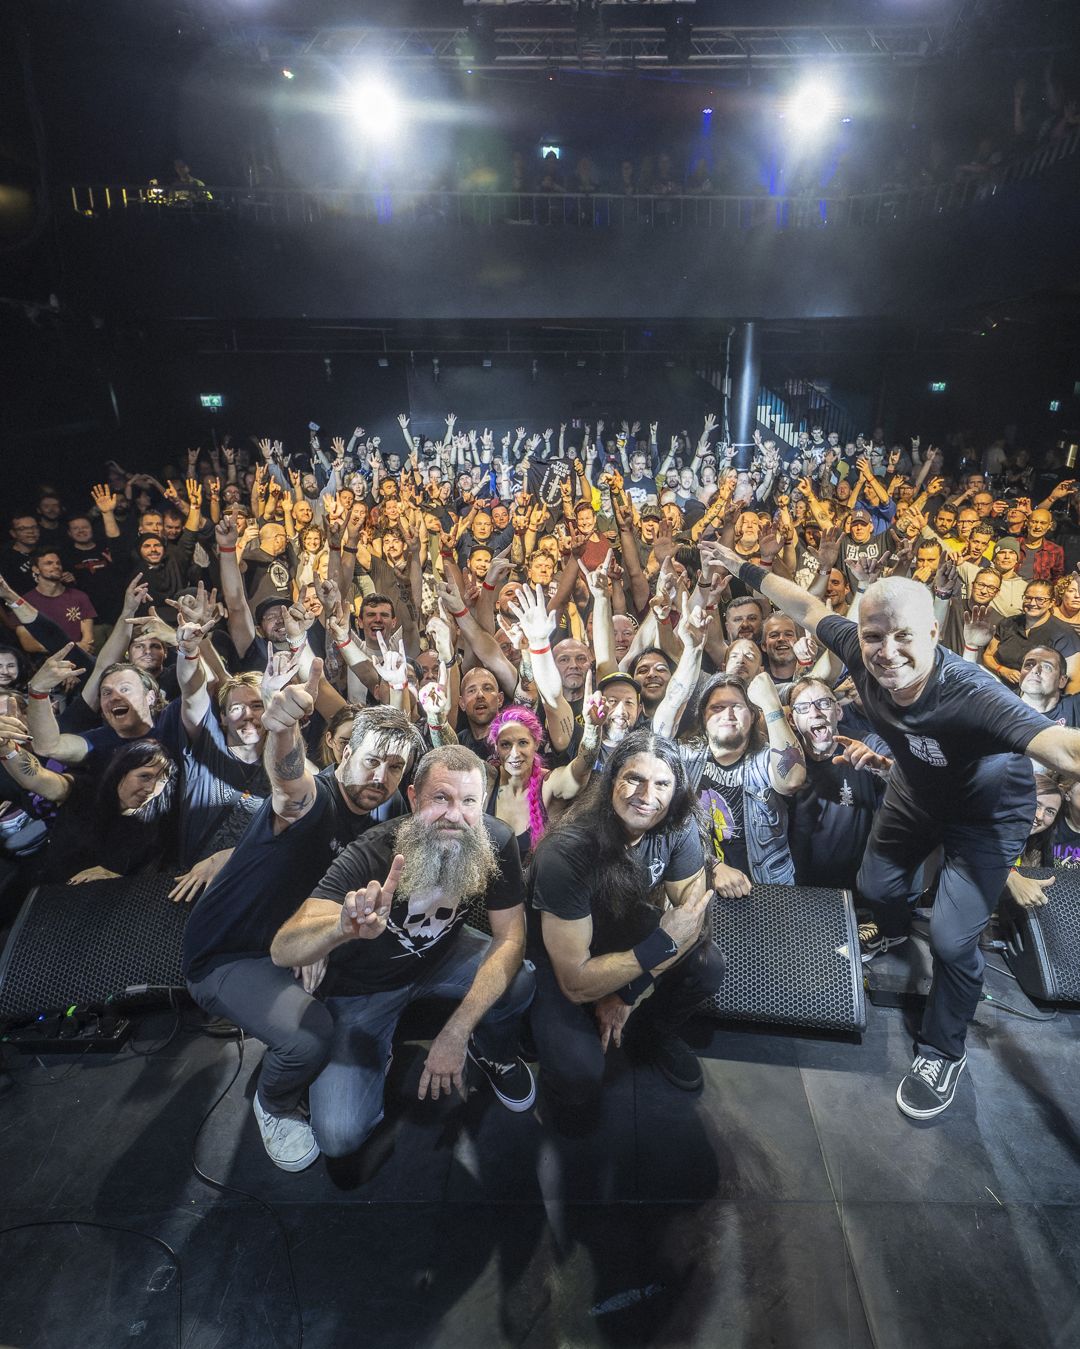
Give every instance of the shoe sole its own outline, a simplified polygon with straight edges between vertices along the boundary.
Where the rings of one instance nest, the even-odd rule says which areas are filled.
[[[703,1086],[704,1078],[703,1073],[699,1073],[695,1080],[691,1082],[685,1079],[680,1079],[656,1063],[657,1071],[672,1085],[681,1090],[689,1092],[695,1091]]]
[[[891,949],[900,945],[907,941],[907,936],[893,939],[886,939],[878,949],[865,953],[860,952],[861,963],[866,964],[881,955],[885,954]]]
[[[960,1078],[966,1066],[966,1056],[953,1082],[952,1089],[947,1100],[940,1104],[928,1110],[917,1110],[904,1104],[901,1098],[903,1081],[899,1084],[896,1094],[896,1103],[901,1112],[907,1117],[918,1120],[933,1118],[942,1113],[953,1103]]]
[[[475,1065],[489,1083],[494,1093],[503,1105],[513,1113],[523,1113],[532,1108],[536,1099],[536,1083],[530,1071],[531,1090],[527,1099],[521,1100],[505,1096],[495,1085],[487,1075],[471,1050],[467,1050],[467,1056]]]

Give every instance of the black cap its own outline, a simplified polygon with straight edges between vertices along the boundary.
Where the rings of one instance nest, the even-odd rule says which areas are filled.
[[[254,614],[255,622],[257,626],[262,620],[266,612],[271,608],[277,606],[284,606],[287,610],[292,603],[289,599],[284,597],[271,595],[261,600],[255,609]]]
[[[599,680],[596,685],[596,690],[601,692],[618,683],[630,684],[640,699],[642,695],[641,686],[635,678],[629,674],[620,670],[617,670],[606,675]]]

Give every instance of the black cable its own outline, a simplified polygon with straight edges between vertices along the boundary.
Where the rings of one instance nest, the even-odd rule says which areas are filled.
[[[236,1068],[228,1083],[203,1116],[193,1136],[191,1148],[191,1165],[197,1177],[206,1184],[221,1192],[238,1195],[259,1205],[270,1215],[280,1231],[284,1244],[290,1290],[293,1299],[297,1322],[297,1349],[302,1349],[304,1338],[303,1314],[297,1287],[288,1232],[276,1209],[261,1197],[213,1178],[201,1170],[196,1159],[197,1143],[203,1129],[212,1115],[228,1095],[238,1078],[243,1067],[245,1039],[243,1029],[238,1029],[236,1036],[238,1059]]]
[[[1026,1012],[1001,1001],[991,995],[983,993],[981,1000],[988,1002],[1006,1012],[1028,1020],[1039,1022],[1046,1022],[1056,1019],[1058,1015],[1057,1009],[1049,1014],[1037,1015]]]
[[[0,1229],[0,1236],[26,1229],[61,1226],[86,1227],[137,1236],[154,1243],[163,1249],[172,1261],[176,1274],[176,1327],[175,1342],[178,1349],[182,1343],[182,1266],[176,1253],[162,1238],[130,1228],[95,1221],[76,1219],[53,1219],[28,1221]]]
[[[128,1047],[132,1056],[141,1057],[149,1057],[167,1047],[179,1033],[182,1023],[182,1013],[177,1009],[174,1013],[172,1029],[165,1038],[145,1049],[138,1049],[134,1043],[134,1033]]]
[[[1010,970],[1003,966],[994,965],[987,961],[986,968],[1006,976],[1013,980],[1018,982],[1017,976]]]

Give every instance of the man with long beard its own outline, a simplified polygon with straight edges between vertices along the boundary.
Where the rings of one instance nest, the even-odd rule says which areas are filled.
[[[472,1059],[508,1110],[525,1112],[536,1098],[533,1078],[518,1052],[518,1025],[533,996],[533,973],[522,964],[525,942],[522,872],[516,841],[508,825],[484,812],[486,774],[479,758],[464,747],[448,744],[423,756],[407,792],[413,816],[369,831],[341,854],[296,914],[279,931],[270,950],[274,963],[284,967],[328,964],[321,993],[335,1023],[330,1061],[309,1090],[312,1122],[320,1148],[330,1158],[346,1158],[358,1150],[383,1117],[384,1080],[397,1022],[409,1003],[428,998],[457,1004],[431,1045],[419,1085],[419,1099],[462,1092],[466,1057]],[[491,939],[465,926],[470,900],[485,905],[492,932]]]

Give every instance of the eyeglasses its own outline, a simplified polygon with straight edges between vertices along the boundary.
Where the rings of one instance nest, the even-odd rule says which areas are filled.
[[[1051,604],[1052,596],[1045,596],[1026,594],[1023,599],[1023,603],[1028,604],[1028,603],[1037,604],[1041,606]]]
[[[825,713],[833,707],[837,706],[836,700],[830,697],[824,697],[819,699],[792,704],[792,711],[801,715],[808,715],[813,712]]]

